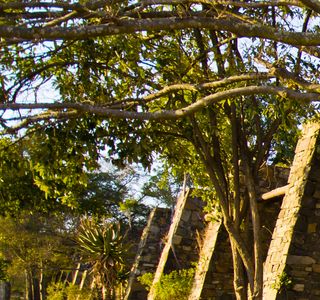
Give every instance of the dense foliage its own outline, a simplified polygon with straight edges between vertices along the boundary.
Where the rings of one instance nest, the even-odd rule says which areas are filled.
[[[33,172],[37,177],[37,185],[48,199],[52,197],[73,206],[76,200],[67,191],[78,189],[86,180],[85,171],[94,168],[100,150],[105,149],[113,162],[119,166],[137,161],[148,168],[156,157],[164,160],[167,166],[178,177],[187,172],[195,192],[200,192],[211,208],[218,207],[231,242],[235,274],[235,289],[238,299],[246,298],[248,293],[255,299],[262,299],[262,270],[259,214],[257,208],[257,178],[260,167],[268,163],[289,164],[292,158],[294,145],[299,133],[299,125],[317,112],[320,98],[319,71],[320,41],[319,20],[320,6],[317,1],[310,0],[270,1],[169,1],[113,1],[102,1],[5,2],[0,5],[0,35],[1,39],[0,78],[2,100],[0,106],[3,113],[0,119],[3,134],[14,134],[21,132],[28,137],[36,133],[40,140],[29,146]],[[242,233],[252,227],[252,241],[244,239]],[[42,156],[37,145],[43,146],[48,154]],[[249,290],[238,289],[249,281]],[[54,89],[54,93],[45,92],[48,88]]]
[[[156,293],[155,300],[163,300],[170,299],[174,300],[183,299],[187,299],[190,290],[192,285],[195,270],[193,268],[189,269],[182,269],[177,271],[173,271],[168,274],[163,274],[160,280],[156,286]],[[154,275],[151,273],[146,273],[141,276],[137,279],[149,290],[152,284]]]

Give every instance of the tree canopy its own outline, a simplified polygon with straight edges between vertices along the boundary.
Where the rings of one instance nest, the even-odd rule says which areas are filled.
[[[308,0],[300,1],[189,1],[182,0],[166,1],[105,1],[56,2],[6,2],[1,4],[1,18],[0,33],[2,49],[1,62],[1,87],[3,100],[0,109],[25,110],[39,109],[33,117],[22,114],[23,122],[15,127],[25,127],[37,121],[80,117],[87,113],[106,118],[125,118],[133,120],[153,120],[176,119],[190,115],[213,103],[236,97],[260,94],[276,95],[306,103],[319,100],[317,77],[320,35],[317,23],[319,8],[317,1]],[[31,101],[29,96],[23,102],[19,96],[31,88],[36,91],[41,84],[50,80],[60,91],[57,101],[48,101],[48,95],[41,97],[41,101]],[[212,72],[217,73],[219,60],[231,67],[230,59],[232,55],[241,55],[244,61],[243,68],[214,76]],[[191,94],[195,98],[185,103],[174,103],[165,98],[182,92]],[[2,125],[10,127],[7,119],[18,118],[6,113],[2,117]],[[199,75],[199,64],[203,64],[205,74]],[[165,77],[159,73],[166,73]]]
[[[261,299],[262,281],[262,267],[259,214],[257,208],[257,178],[259,170],[266,163],[288,163],[292,157],[299,124],[317,112],[320,98],[319,74],[320,36],[319,22],[320,4],[316,0],[260,1],[161,0],[121,1],[98,1],[5,2],[0,5],[1,69],[0,79],[2,100],[0,104],[2,134],[20,133],[26,136],[37,134],[44,139],[46,147],[55,146],[47,161],[48,172],[41,172],[47,157],[42,155],[38,169],[39,181],[54,195],[61,183],[71,186],[82,180],[81,176],[72,179],[72,172],[92,167],[99,151],[105,147],[113,162],[119,164],[139,162],[146,167],[150,166],[157,152],[177,174],[189,173],[194,187],[198,188],[211,206],[217,205],[231,242],[235,274],[235,291],[239,300],[250,294],[254,299]],[[253,242],[243,238],[244,222],[249,229],[248,222],[252,222]],[[246,285],[246,279],[249,283],[249,291],[240,288]]]

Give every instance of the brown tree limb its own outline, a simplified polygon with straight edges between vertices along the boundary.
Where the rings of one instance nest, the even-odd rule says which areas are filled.
[[[186,84],[184,83],[171,85],[166,87],[159,91],[149,95],[144,98],[145,101],[148,101],[156,99],[175,91],[182,90],[187,90],[195,92],[199,92],[207,89],[211,89],[223,87],[229,84],[244,81],[259,80],[263,80],[271,78],[275,76],[270,74],[261,72],[262,73],[251,73],[227,77],[223,79],[215,81],[197,84]]]
[[[320,43],[320,33],[316,32],[295,32],[278,30],[269,25],[265,25],[255,21],[249,23],[230,16],[219,19],[213,17],[199,16],[188,16],[184,17],[180,17],[144,19],[117,19],[113,20],[114,23],[95,25],[68,27],[64,28],[60,27],[30,28],[15,26],[0,26],[0,37],[11,39],[20,39],[32,41],[37,40],[79,40],[110,35],[127,34],[144,31],[154,32],[164,30],[176,30],[190,28],[204,28],[214,30],[221,30],[231,32],[237,36],[263,38],[292,45],[303,46],[318,46]]]
[[[212,103],[218,102],[222,100],[257,94],[270,94],[279,96],[289,100],[292,99],[305,103],[309,103],[313,101],[320,101],[320,94],[316,93],[303,93],[286,88],[269,86],[247,86],[219,92],[207,96],[200,99],[196,102],[189,105],[183,108],[175,110],[161,110],[153,112],[147,112],[129,111],[113,109],[103,106],[84,103],[36,103],[30,104],[26,103],[0,103],[0,110],[43,109],[57,110],[70,109],[77,110],[78,112],[94,114],[101,117],[108,118],[122,118],[144,120],[172,120],[188,116],[198,111]]]
[[[319,0],[300,0],[300,2],[304,4],[304,5],[318,13],[320,13],[320,4]]]

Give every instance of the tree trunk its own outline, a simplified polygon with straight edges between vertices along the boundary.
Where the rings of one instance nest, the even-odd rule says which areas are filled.
[[[25,299],[28,300],[34,300],[33,288],[32,277],[31,272],[27,270],[25,270]]]
[[[40,300],[44,300],[46,295],[46,285],[45,287],[46,282],[44,274],[42,260],[41,262],[40,269],[39,284],[40,296]]]
[[[244,271],[243,268],[243,264],[240,256],[234,243],[231,243],[231,248],[233,261],[234,279],[233,281],[234,285],[234,289],[235,295],[237,300],[246,300],[247,298],[247,289]]]
[[[40,281],[37,277],[37,274],[35,270],[32,270],[32,276],[31,280],[33,295],[33,300],[41,300],[40,285]]]
[[[4,283],[5,287],[4,285],[5,290],[4,295],[4,300],[10,300],[11,298],[11,284],[10,282],[6,282]]]
[[[249,175],[250,184],[249,197],[249,201],[252,218],[254,233],[254,258],[252,258],[251,252],[245,240],[239,233],[239,217],[233,214],[230,205],[230,200],[232,197],[233,188],[227,183],[225,176],[224,171],[218,156],[212,154],[211,150],[202,133],[198,126],[197,122],[193,119],[194,131],[194,138],[195,148],[205,166],[211,181],[214,187],[217,199],[220,206],[224,224],[228,234],[230,242],[236,250],[235,254],[240,256],[246,271],[249,287],[253,295],[253,299],[260,299],[262,292],[262,269],[261,252],[259,232],[260,225],[255,194],[254,184],[251,184],[251,180],[253,182],[248,163],[245,163],[245,181],[248,180],[247,176]],[[240,148],[241,157],[245,159],[246,155],[242,152],[246,150]]]
[[[81,263],[78,263],[75,271],[73,275],[72,284],[75,285],[77,281],[78,273],[79,275],[79,270],[81,266]]]
[[[232,161],[233,169],[234,205],[230,204],[230,213],[233,214],[233,218],[235,225],[236,230],[240,233],[241,232],[240,225],[242,221],[241,210],[241,199],[244,207],[245,198],[241,196],[240,170],[239,157],[239,131],[238,123],[236,107],[234,103],[231,103],[230,108],[230,118],[232,130]],[[243,265],[242,261],[236,246],[233,242],[230,241],[233,261],[234,277],[234,289],[237,300],[247,299],[247,289]]]
[[[253,294],[253,298],[258,300],[262,299],[263,285],[263,271],[262,252],[260,232],[261,225],[260,224],[260,218],[258,210],[257,200],[255,188],[255,184],[252,176],[250,170],[248,163],[245,160],[246,177],[246,181],[248,190],[250,206],[252,223],[253,229],[254,254],[255,266],[255,273]]]

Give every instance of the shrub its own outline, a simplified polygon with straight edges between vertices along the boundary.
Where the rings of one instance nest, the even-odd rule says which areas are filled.
[[[83,289],[81,291],[78,286],[74,285],[70,285],[66,286],[66,285],[60,282],[56,283],[54,283],[49,285],[47,289],[47,300],[87,300],[91,298],[91,291],[87,289]]]
[[[50,300],[62,300],[66,299],[66,295],[65,286],[62,282],[58,282],[56,283],[52,283],[48,286],[47,291],[47,299]]]
[[[172,271],[171,273],[163,275],[160,280],[157,284],[155,288],[155,296],[156,294],[155,300],[168,300],[166,299],[176,300],[187,299],[189,293],[192,286],[194,275],[194,267],[189,269],[184,269],[176,271]],[[150,290],[154,276],[152,273],[146,273],[138,278],[142,285],[145,285],[147,290]]]

